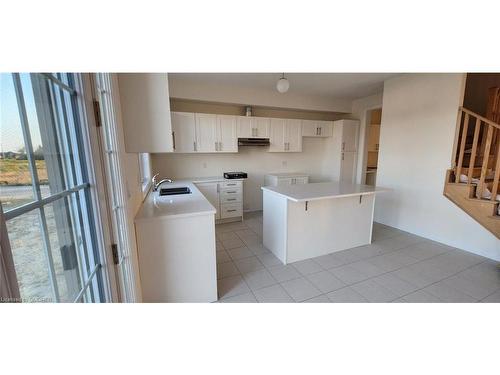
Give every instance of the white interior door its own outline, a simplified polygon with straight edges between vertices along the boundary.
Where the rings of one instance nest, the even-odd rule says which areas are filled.
[[[196,133],[196,151],[201,152],[216,152],[217,132],[217,122],[216,115],[208,114],[203,114],[195,113]]]
[[[172,135],[174,147],[174,152],[183,153],[194,152],[196,139],[195,132],[195,113],[179,112],[171,112],[172,126]]]
[[[218,130],[217,139],[219,143],[217,151],[222,152],[238,152],[237,137],[237,121],[235,116],[226,116],[218,115],[217,118],[217,132]]]

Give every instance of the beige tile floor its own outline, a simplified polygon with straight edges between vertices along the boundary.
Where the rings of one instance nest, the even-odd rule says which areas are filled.
[[[500,268],[497,262],[380,224],[374,223],[372,244],[290,264],[284,265],[262,245],[262,212],[246,214],[244,222],[216,225],[217,249],[217,269],[219,302],[500,302]]]

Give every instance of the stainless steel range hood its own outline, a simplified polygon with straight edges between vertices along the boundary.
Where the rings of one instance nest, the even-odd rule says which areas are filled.
[[[238,138],[238,146],[269,146],[270,144],[269,138]]]

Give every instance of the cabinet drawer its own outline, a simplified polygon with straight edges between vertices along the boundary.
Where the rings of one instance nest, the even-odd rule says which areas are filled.
[[[238,203],[242,201],[242,199],[241,194],[223,195],[221,193],[220,200],[221,204],[234,203]]]
[[[232,181],[228,180],[230,181],[224,181],[221,183],[221,187],[224,188],[237,187],[241,187],[242,185],[242,181]]]
[[[240,203],[236,203],[234,204],[221,204],[221,217],[222,219],[227,218],[238,217],[242,216],[242,204]]]
[[[222,189],[220,192],[220,197],[221,203],[241,202],[242,198],[242,192],[240,188],[228,188],[226,189]]]

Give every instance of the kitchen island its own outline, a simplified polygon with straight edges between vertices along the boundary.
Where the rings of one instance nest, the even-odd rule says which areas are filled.
[[[263,244],[278,258],[285,264],[324,255],[338,251],[371,243],[375,195],[388,190],[366,185],[333,182],[328,182],[269,187],[262,187],[263,195]]]

